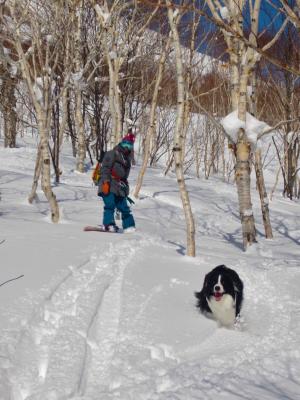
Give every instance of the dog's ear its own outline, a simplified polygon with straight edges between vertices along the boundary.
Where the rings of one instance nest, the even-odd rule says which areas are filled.
[[[209,274],[206,274],[204,280],[203,287],[206,288],[207,288],[208,284],[209,276]]]
[[[194,292],[195,297],[200,300],[201,298],[201,292]]]

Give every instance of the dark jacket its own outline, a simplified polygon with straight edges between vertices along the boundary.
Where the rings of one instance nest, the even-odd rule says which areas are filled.
[[[104,181],[108,181],[110,184],[110,192],[122,197],[127,197],[129,193],[129,188],[127,180],[130,172],[131,164],[131,154],[126,152],[126,150],[119,144],[110,151],[106,152],[102,162],[101,169],[101,178],[99,184],[98,194],[101,195],[101,187]]]

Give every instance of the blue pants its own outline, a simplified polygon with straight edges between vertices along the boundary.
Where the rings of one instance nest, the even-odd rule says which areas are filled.
[[[118,196],[113,193],[109,193],[108,195],[104,195],[102,196],[104,203],[103,225],[115,224],[114,214],[116,209],[121,212],[122,220],[122,225],[123,229],[135,226],[135,222],[132,214],[125,197]]]

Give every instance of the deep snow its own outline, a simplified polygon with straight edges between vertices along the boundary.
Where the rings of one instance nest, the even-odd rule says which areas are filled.
[[[54,188],[63,215],[62,222],[56,225],[49,222],[49,210],[43,194],[39,191],[40,201],[30,206],[26,199],[31,187],[35,152],[28,139],[21,139],[18,149],[0,149],[0,227],[0,252],[1,266],[0,283],[18,276],[25,275],[0,287],[1,334],[0,339],[0,400],[54,400],[71,399],[94,400],[103,399],[137,400],[250,399],[271,400],[300,399],[300,250],[299,203],[282,198],[278,188],[270,205],[274,240],[264,240],[257,192],[253,188],[253,202],[259,242],[244,253],[241,248],[241,230],[238,214],[236,187],[231,183],[225,183],[216,177],[208,180],[189,177],[187,182],[196,222],[197,258],[185,257],[185,223],[175,176],[164,177],[159,169],[148,169],[140,198],[133,207],[138,230],[132,235],[116,235],[81,231],[84,225],[101,223],[102,205],[91,182],[91,171],[81,174],[74,172],[74,159],[65,151],[62,160],[63,173],[61,184]],[[233,329],[220,328],[215,322],[197,313],[193,292],[201,288],[205,273],[222,263],[236,270],[244,281],[245,299],[240,323]],[[133,167],[130,179],[132,188],[139,169],[138,165]],[[268,192],[274,183],[274,172],[267,173]]]

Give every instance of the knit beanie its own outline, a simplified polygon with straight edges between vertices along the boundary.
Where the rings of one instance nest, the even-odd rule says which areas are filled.
[[[134,134],[130,133],[127,133],[123,138],[120,144],[121,144],[122,147],[126,147],[131,150],[133,149],[133,145],[134,145],[135,138]]]

